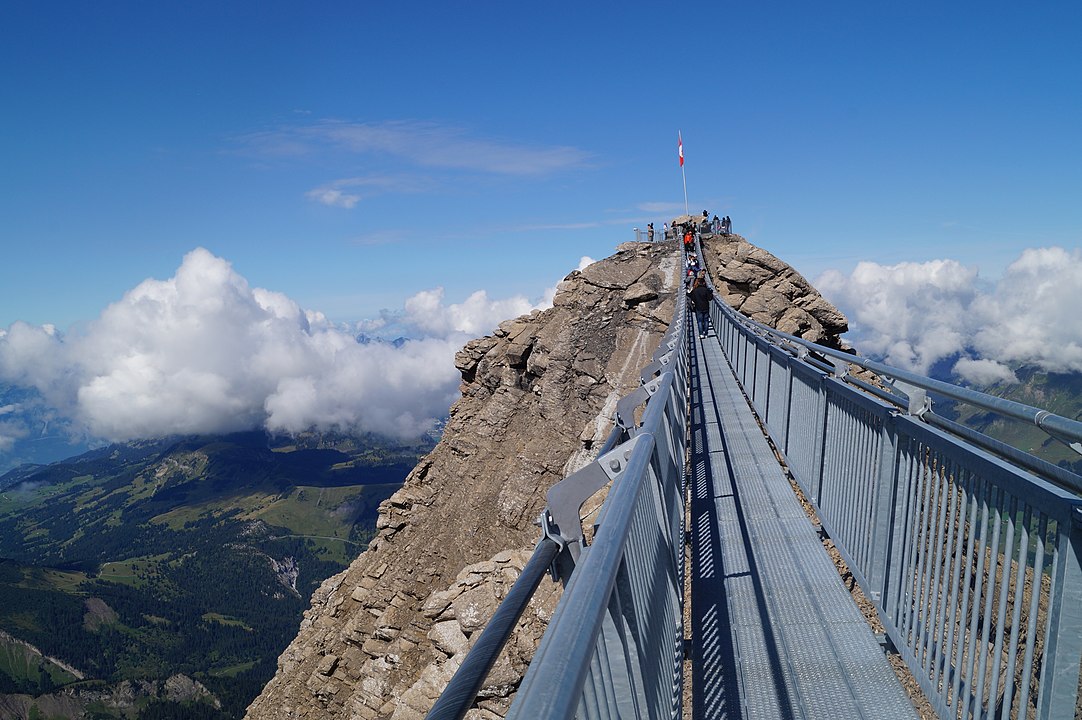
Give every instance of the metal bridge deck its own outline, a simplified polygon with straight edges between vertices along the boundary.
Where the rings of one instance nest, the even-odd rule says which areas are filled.
[[[695,341],[691,373],[692,391],[691,519],[692,547],[693,708],[695,718],[824,718],[914,718],[918,717],[875,638],[845,587],[752,414],[715,337]]]

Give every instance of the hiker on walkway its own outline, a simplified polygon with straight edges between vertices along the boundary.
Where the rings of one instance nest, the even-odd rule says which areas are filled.
[[[713,297],[712,291],[706,284],[705,279],[701,277],[697,277],[694,282],[690,295],[691,302],[697,318],[699,334],[699,338],[706,338],[709,330],[709,313],[711,301]]]
[[[654,241],[654,227],[652,222],[649,222],[647,228],[648,242],[653,243]]]

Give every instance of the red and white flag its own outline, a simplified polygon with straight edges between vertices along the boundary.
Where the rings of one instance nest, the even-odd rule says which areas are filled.
[[[679,165],[682,167],[684,163],[684,157],[682,144],[682,140],[679,130],[678,133],[678,151]]]

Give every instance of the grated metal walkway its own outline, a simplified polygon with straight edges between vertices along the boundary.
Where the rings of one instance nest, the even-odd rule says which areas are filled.
[[[692,395],[691,516],[692,550],[693,708],[694,718],[759,719],[917,718],[916,712],[807,518],[743,396],[715,337],[696,339],[691,371]]]

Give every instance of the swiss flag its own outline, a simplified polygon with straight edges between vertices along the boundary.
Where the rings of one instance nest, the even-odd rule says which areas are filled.
[[[682,139],[678,131],[678,151],[679,165],[682,167],[684,163],[684,157],[682,143]]]

